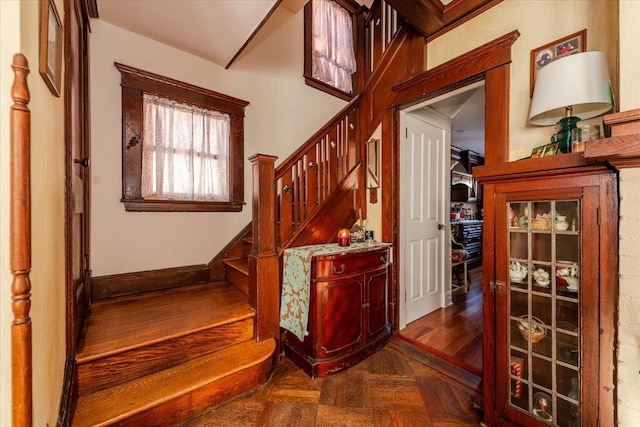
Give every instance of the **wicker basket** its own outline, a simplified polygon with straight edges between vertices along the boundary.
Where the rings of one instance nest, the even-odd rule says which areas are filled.
[[[534,344],[539,342],[545,337],[547,333],[547,329],[544,324],[541,320],[533,316],[529,318],[527,315],[519,316],[518,324],[518,328],[521,334],[524,339],[530,341]]]
[[[531,219],[531,226],[532,230],[550,230],[551,228],[551,219],[549,218],[539,218],[535,219]]]

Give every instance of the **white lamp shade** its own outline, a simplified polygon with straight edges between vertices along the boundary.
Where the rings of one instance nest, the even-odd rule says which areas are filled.
[[[602,52],[592,51],[564,57],[551,63],[540,70],[537,75],[529,116],[529,122],[538,125],[553,125],[566,116],[566,107],[572,107],[572,115],[584,120],[606,113],[612,108],[613,101],[606,54]]]

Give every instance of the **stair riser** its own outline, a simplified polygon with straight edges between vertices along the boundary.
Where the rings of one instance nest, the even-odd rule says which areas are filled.
[[[218,407],[255,389],[267,381],[271,369],[272,359],[267,357],[262,363],[220,379],[198,389],[175,397],[145,411],[114,422],[101,424],[102,426],[112,425],[137,427],[142,426],[146,427],[175,425],[179,422],[193,418],[208,409]]]
[[[161,342],[140,348],[127,351],[84,363],[78,362],[78,392],[81,396],[155,372],[219,350],[238,343],[253,339],[254,335],[254,317],[245,319]]]
[[[248,295],[248,290],[249,284],[248,275],[232,267],[225,265],[225,280],[237,288],[245,294]]]

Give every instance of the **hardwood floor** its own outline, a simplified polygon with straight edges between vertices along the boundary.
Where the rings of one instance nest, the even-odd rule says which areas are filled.
[[[298,427],[317,426],[408,426],[440,427],[451,426],[478,426],[482,414],[474,408],[482,401],[480,378],[394,337],[387,346],[359,364],[337,374],[312,379],[285,357],[281,359],[268,383],[253,393],[216,409],[211,409],[199,417],[186,423],[184,427],[205,427],[294,426]]]
[[[399,331],[401,336],[421,347],[477,374],[482,373],[482,266],[470,270],[471,283],[469,292],[466,294],[460,290],[455,294],[452,305],[429,314],[407,325],[405,329]]]

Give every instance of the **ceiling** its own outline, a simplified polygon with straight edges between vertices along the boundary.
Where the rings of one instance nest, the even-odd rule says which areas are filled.
[[[296,14],[309,0],[129,0],[97,0],[99,19],[122,28],[203,58],[226,68],[232,61],[275,6],[284,7]],[[355,0],[369,8],[374,0]],[[444,7],[454,0],[440,0]]]
[[[421,107],[410,112],[417,116],[434,111],[447,118],[451,121],[451,145],[464,150],[471,150],[483,156],[485,151],[484,145],[485,119],[485,87],[483,82],[474,84],[468,87],[437,98],[436,102],[429,101]]]
[[[275,0],[164,0],[160,1],[140,0],[131,1],[113,0],[97,0],[99,19],[122,28],[211,61],[223,67],[227,66],[278,1]],[[303,1],[288,1],[283,2],[290,8],[304,5]]]
[[[270,13],[275,6],[285,8],[294,13],[299,12],[308,0],[128,0],[97,0],[99,19],[114,25],[208,60],[223,67],[227,67]],[[484,86],[453,96],[426,107],[435,109],[452,119],[452,144],[460,148],[472,150],[484,155]],[[357,0],[368,8],[374,0]],[[444,7],[454,0],[440,0]]]

